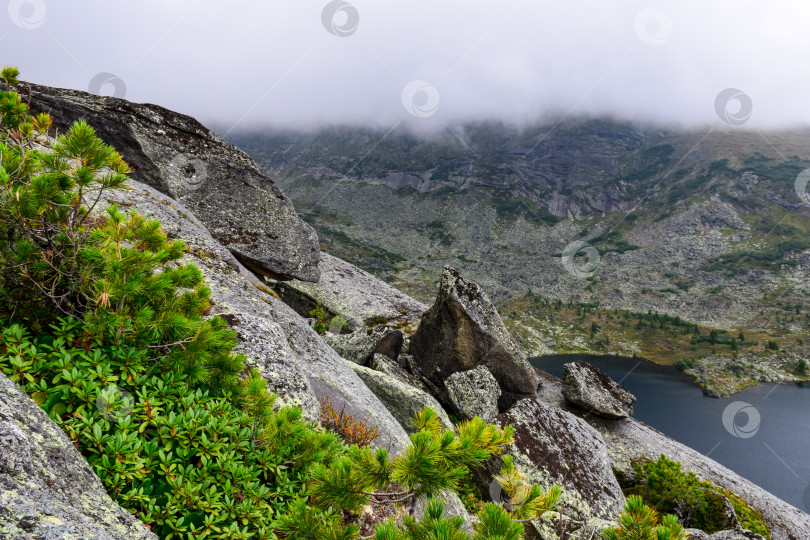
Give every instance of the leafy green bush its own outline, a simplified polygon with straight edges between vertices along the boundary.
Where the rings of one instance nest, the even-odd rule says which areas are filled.
[[[162,537],[200,538],[205,532],[212,537],[245,538],[252,534],[268,535],[275,515],[283,510],[306,479],[306,466],[315,461],[323,462],[341,453],[337,436],[318,431],[300,421],[300,409],[264,410],[260,430],[251,409],[249,396],[260,395],[265,383],[255,372],[242,383],[243,398],[226,393],[219,397],[191,383],[189,375],[173,369],[155,374],[148,350],[104,344],[99,338],[88,339],[80,322],[65,320],[52,327],[52,332],[35,338],[17,324],[3,330],[0,368],[34,397],[77,445],[114,499],[136,515]]]
[[[670,460],[662,454],[657,461],[642,459],[633,463],[637,484],[625,490],[626,495],[637,495],[661,512],[676,514],[687,526],[700,529],[710,534],[722,530],[724,524],[722,518],[725,508],[725,503],[720,504],[718,494],[727,498],[732,504],[743,527],[770,539],[770,531],[762,521],[761,515],[747,504],[743,499],[729,491],[718,487],[707,481],[700,480],[694,473],[681,471],[681,463]]]

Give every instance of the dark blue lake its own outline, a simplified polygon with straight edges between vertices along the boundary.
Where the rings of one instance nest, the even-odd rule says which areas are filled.
[[[805,512],[810,512],[810,387],[768,383],[748,388],[726,399],[706,397],[693,381],[673,366],[660,366],[644,360],[618,357],[594,357],[586,355],[554,355],[531,359],[533,365],[557,377],[563,377],[563,363],[582,360],[590,362],[603,370],[637,397],[634,417],[715,460]],[[723,418],[728,407],[725,426]]]

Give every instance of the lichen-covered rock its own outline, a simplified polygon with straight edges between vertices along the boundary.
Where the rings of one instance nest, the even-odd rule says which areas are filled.
[[[709,540],[709,535],[703,531],[696,529],[691,528],[687,528],[683,530],[685,531],[687,540]]]
[[[380,354],[374,354],[370,362],[370,366],[373,370],[381,372],[393,377],[408,385],[419,389],[427,393],[431,393],[430,389],[421,380],[394,361],[387,356]]]
[[[765,540],[764,537],[751,531],[737,529],[739,530],[730,530],[720,531],[706,537],[709,540]]]
[[[464,420],[469,420],[477,416],[481,417],[485,422],[493,422],[498,413],[498,400],[502,392],[496,380],[485,366],[477,366],[471,370],[454,373],[445,380],[445,398],[458,417]]]
[[[19,389],[16,384],[0,372],[0,538],[56,540],[94,538],[105,540],[119,539],[124,540],[152,539],[156,538],[142,523],[110,499],[101,482],[67,437],[39,406]]]
[[[386,408],[345,363],[298,314],[277,298],[232,256],[226,248],[216,241],[187,208],[150,187],[130,180],[131,190],[108,192],[108,199],[124,210],[137,211],[146,217],[159,219],[170,238],[182,238],[189,248],[182,262],[195,264],[200,267],[207,286],[212,290],[210,315],[222,316],[237,333],[238,340],[236,352],[245,354],[249,365],[256,366],[267,381],[269,390],[279,395],[283,403],[302,407],[308,420],[317,420],[320,413],[319,400],[326,396],[338,408],[345,407],[347,413],[360,418],[369,418],[369,423],[377,427],[382,434],[376,443],[398,450],[408,443],[407,435]]]
[[[566,515],[577,523],[584,523],[589,519],[616,520],[625,502],[625,498],[613,473],[606,445],[601,435],[583,420],[565,411],[546,405],[537,399],[524,399],[496,418],[496,423],[501,426],[512,425],[515,431],[514,443],[506,447],[505,453],[512,455],[517,468],[523,472],[528,482],[536,484],[545,489],[556,483],[564,487],[560,502],[565,508]],[[501,461],[497,459],[489,462],[486,468],[488,474],[479,476],[479,484],[483,481],[491,483],[490,477],[501,469]],[[479,486],[488,490],[488,485]]]
[[[622,386],[615,382],[605,373],[600,369],[586,362],[576,362],[563,365],[564,375],[562,393],[568,401],[586,411],[607,418],[618,419],[631,416],[636,398]]]
[[[300,313],[307,313],[319,303],[331,313],[344,317],[349,324],[355,327],[363,327],[366,323],[385,322],[392,324],[399,324],[406,330],[417,325],[427,306],[410,297],[370,274],[342,260],[322,252],[318,266],[321,278],[316,284],[297,280],[272,283],[282,297]]]
[[[411,337],[409,351],[416,359],[421,375],[442,388],[445,380],[454,373],[469,370],[479,365],[486,366],[498,382],[503,392],[499,405],[502,411],[518,399],[525,397],[533,397],[537,392],[538,380],[520,347],[514,340],[504,325],[496,309],[479,286],[461,277],[458,271],[450,267],[444,267],[438,293],[434,304],[425,314],[415,334]]]
[[[106,143],[114,146],[133,167],[133,179],[147,184],[181,202],[199,217],[214,237],[239,257],[241,261],[260,273],[285,278],[293,277],[309,281],[318,281],[319,244],[315,231],[298,217],[291,202],[246,154],[206,128],[193,118],[154,105],[133,103],[112,97],[101,97],[79,91],[59,89],[32,84],[24,86],[23,93],[30,94],[31,113],[50,112],[56,126],[63,132],[76,120],[85,119]]]
[[[402,348],[403,338],[401,331],[381,325],[372,327],[362,327],[349,334],[327,334],[322,337],[329,346],[333,349],[343,358],[357,364],[366,366],[374,355],[379,353],[393,359],[397,358]]]
[[[657,460],[661,454],[682,464],[682,470],[695,473],[699,478],[707,480],[742,497],[750,506],[761,513],[765,524],[770,528],[772,540],[802,540],[810,538],[810,516],[749,481],[708,457],[676,441],[634,418],[628,418],[618,421],[602,418],[585,412],[565,402],[561,395],[562,381],[548,374],[543,374],[542,391],[537,395],[546,403],[553,407],[562,407],[579,416],[599,432],[607,445],[611,463],[616,473],[630,478],[633,474],[632,461],[638,459]]]
[[[347,363],[387,408],[405,430],[411,434],[417,431],[411,421],[414,414],[426,407],[434,409],[437,413],[442,426],[446,429],[453,429],[453,425],[447,414],[437,400],[427,393],[409,385],[392,376],[347,361]]]

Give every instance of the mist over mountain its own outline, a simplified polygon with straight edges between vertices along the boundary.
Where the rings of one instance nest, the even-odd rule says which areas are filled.
[[[756,364],[794,362],[805,353],[802,337],[806,323],[802,308],[808,300],[810,210],[801,178],[810,163],[810,131],[803,129],[762,131],[750,129],[676,129],[604,118],[573,117],[522,128],[500,123],[455,124],[436,134],[416,134],[405,128],[386,131],[345,126],[313,131],[269,130],[231,134],[230,139],[251,154],[293,200],[300,215],[318,231],[322,249],[358,265],[426,302],[434,292],[436,275],[445,264],[458,268],[481,284],[499,303],[507,320],[514,314],[514,330],[526,339],[524,346],[537,353],[554,350],[642,354],[673,363],[682,356],[670,354],[638,335],[602,335],[570,335],[560,325],[534,316],[525,304],[514,304],[527,296],[595,306],[601,309],[664,314],[727,332],[755,332],[767,340],[779,337],[787,345],[778,355],[752,349],[736,353]],[[713,356],[718,348],[699,350],[688,340],[677,346],[689,358]]]

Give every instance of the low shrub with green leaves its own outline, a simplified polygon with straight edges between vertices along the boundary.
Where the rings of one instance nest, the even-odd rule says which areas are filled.
[[[193,383],[189,375],[179,370],[155,371],[149,350],[109,344],[97,337],[89,339],[81,322],[64,320],[36,338],[18,324],[5,328],[2,333],[0,369],[33,397],[65,431],[96,472],[113,499],[151,527],[162,538],[231,538],[270,537],[274,520],[298,494],[307,477],[308,465],[327,462],[344,451],[338,437],[301,421],[299,408],[269,409],[270,401],[261,404],[265,383],[255,372],[241,383],[241,392],[216,395],[208,388]]]
[[[400,455],[390,456],[385,449],[346,444],[337,433],[304,421],[298,408],[277,407],[257,371],[246,371],[243,357],[232,353],[237,339],[221,318],[204,318],[210,294],[197,267],[180,263],[186,248],[182,241],[169,241],[157,221],[111,207],[97,208],[107,190],[125,189],[129,168],[120,154],[102,142],[88,124],[79,121],[55,140],[48,137],[51,121],[47,114],[31,117],[16,90],[18,71],[5,67],[0,74],[6,90],[0,91],[0,236],[0,370],[31,395],[66,433],[96,472],[112,498],[147,524],[161,538],[239,538],[344,539],[373,536],[378,539],[469,538],[459,517],[445,517],[439,495],[460,490],[475,468],[512,442],[512,432],[475,419],[450,432],[441,428],[436,413],[427,408],[414,419],[421,431],[410,436],[410,444]],[[499,481],[511,505],[481,504],[474,539],[519,540],[524,522],[553,510],[561,491],[557,486],[544,492],[523,482],[507,455]],[[412,517],[419,501],[425,501],[425,513],[419,520]]]
[[[625,490],[625,493],[637,495],[661,512],[676,514],[686,526],[703,530],[710,534],[724,529],[723,516],[727,506],[718,495],[729,499],[743,527],[770,539],[770,529],[763,523],[761,514],[749,506],[745,500],[728,490],[718,487],[707,481],[700,480],[694,473],[681,471],[681,464],[661,455],[657,461],[642,459],[633,463],[637,484]]]

